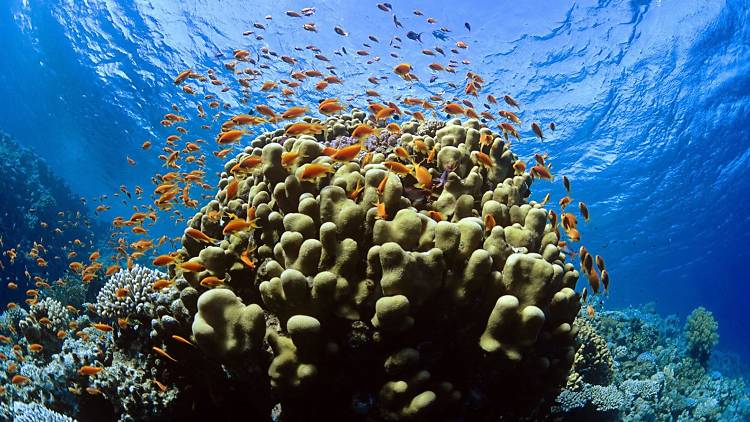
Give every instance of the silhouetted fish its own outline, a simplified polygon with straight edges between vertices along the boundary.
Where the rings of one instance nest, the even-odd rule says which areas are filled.
[[[421,43],[422,42],[421,37],[422,33],[417,33],[413,31],[409,31],[406,36],[410,39],[413,40],[415,40]]]
[[[338,26],[337,25],[334,29],[336,33],[342,36],[348,36],[348,34],[342,27]]]
[[[436,30],[431,32],[434,37],[444,41],[448,39],[448,37],[445,32],[439,31],[440,30]]]

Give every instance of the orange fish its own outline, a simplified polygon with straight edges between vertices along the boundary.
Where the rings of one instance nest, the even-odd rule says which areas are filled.
[[[172,335],[171,338],[181,343],[189,345],[195,347],[195,346],[193,343],[186,339],[178,335]]]
[[[517,124],[521,124],[521,121],[519,117],[514,113],[510,111],[506,110],[501,110],[497,113],[501,116]]]
[[[296,118],[304,114],[310,110],[307,107],[295,106],[288,109],[284,112],[281,114],[281,118],[284,119],[291,119]]]
[[[105,273],[106,276],[110,276],[121,269],[122,268],[118,265],[113,265],[109,267],[108,267]]]
[[[496,221],[493,215],[488,213],[489,214],[486,214],[484,219],[485,227],[485,231],[487,232],[491,232],[492,230],[496,225]]]
[[[174,80],[174,85],[178,85],[185,81],[191,74],[192,73],[192,69],[188,69],[184,71],[178,74],[178,75]]]
[[[411,170],[405,165],[399,162],[393,161],[386,161],[381,163],[387,168],[397,174],[401,175],[405,175],[411,173]]]
[[[171,264],[175,262],[177,258],[173,256],[169,255],[161,255],[157,257],[152,261],[152,265],[158,266],[162,266]]]
[[[98,330],[105,332],[109,332],[113,331],[113,327],[109,325],[101,323],[95,323],[91,325]]]
[[[178,268],[185,272],[199,272],[204,270],[205,268],[200,262],[192,261],[186,261],[188,262],[181,263],[177,265]]]
[[[269,116],[272,122],[274,122],[277,120],[277,116],[273,109],[266,105],[261,104],[255,106],[256,111],[257,111],[261,114],[267,116]]]
[[[395,113],[395,109],[394,109],[390,107],[386,107],[378,111],[375,115],[376,120],[381,120],[386,119]]]
[[[289,126],[285,131],[285,136],[294,136],[306,134],[307,135],[316,135],[321,133],[325,131],[325,126],[323,125],[310,123],[298,122],[300,123],[295,123]]]
[[[246,132],[241,130],[229,130],[231,131],[224,132],[219,135],[217,139],[217,143],[224,145],[233,143],[239,141]]]
[[[200,285],[204,287],[210,288],[214,288],[223,284],[224,283],[224,279],[219,279],[218,277],[214,276],[207,276],[200,281]]]
[[[157,279],[152,285],[152,289],[157,291],[172,285],[172,281],[167,279]]]
[[[252,269],[255,268],[255,264],[249,256],[250,251],[249,250],[245,250],[241,255],[240,259],[247,267]]]
[[[376,219],[386,219],[387,217],[387,213],[386,209],[385,204],[379,201],[375,203],[376,209]]]
[[[506,95],[503,97],[505,102],[512,107],[520,108],[519,103],[509,95]]]
[[[330,101],[328,102],[324,102],[319,105],[318,110],[321,114],[330,115],[338,112],[344,110],[344,106],[340,104],[336,101]]]
[[[177,360],[175,359],[162,349],[154,346],[153,348],[152,346],[152,350],[158,354],[174,362],[177,362]]]
[[[252,155],[247,157],[246,157],[230,169],[230,173],[242,172],[246,172],[253,169],[259,165],[262,161],[261,156]]]
[[[160,392],[164,392],[168,389],[167,388],[165,385],[160,382],[156,380],[153,380],[157,387],[160,391]]]
[[[584,203],[583,202],[579,202],[579,208],[580,212],[583,217],[585,221],[589,221],[589,213],[588,209]]]
[[[83,376],[84,375],[95,375],[101,372],[103,369],[102,367],[98,367],[94,366],[84,365],[78,370],[78,374]]]
[[[544,136],[541,128],[538,123],[534,122],[532,122],[532,129],[537,136],[541,139],[543,140],[544,138]]]
[[[282,153],[281,160],[282,166],[287,167],[295,163],[298,158],[299,158],[300,154],[299,152],[291,151],[287,151]]]
[[[580,235],[579,231],[575,228],[571,228],[566,231],[566,232],[569,238],[572,242],[575,242],[580,241]]]
[[[449,114],[465,114],[465,110],[464,109],[461,105],[454,103],[449,103],[444,106],[444,111]]]
[[[339,149],[331,156],[332,160],[343,162],[347,162],[352,160],[358,155],[362,148],[361,144],[357,144]]]
[[[597,255],[596,254],[595,261],[597,266],[600,271],[604,271],[606,268],[604,260],[601,256]]]
[[[305,165],[300,177],[300,180],[304,181],[308,181],[315,180],[326,175],[328,173],[333,173],[335,172],[332,166],[325,164],[314,163]]]
[[[200,242],[209,243],[214,244],[212,243],[217,243],[217,240],[210,237],[205,234],[199,230],[193,228],[189,228],[185,230],[185,234],[194,239]]]
[[[412,71],[412,67],[410,64],[406,63],[401,63],[394,67],[394,73],[395,73],[400,76],[403,76],[407,74]]]
[[[486,154],[480,151],[473,151],[472,155],[478,163],[482,166],[487,168],[491,168],[494,167],[494,163],[489,155]]]
[[[609,277],[608,273],[605,268],[604,270],[601,270],[601,282],[604,287],[605,292],[608,292],[609,284]]]
[[[351,135],[354,138],[361,139],[369,136],[374,133],[375,129],[368,125],[363,123],[356,126]]]
[[[29,352],[37,353],[43,350],[43,346],[42,345],[37,343],[32,343],[34,344],[30,344],[28,347]]]
[[[442,213],[438,212],[440,211],[431,210],[429,211],[428,212],[428,216],[434,220],[438,222],[444,221],[446,219],[445,218]]]
[[[414,175],[418,182],[415,186],[421,189],[428,190],[428,191],[432,189],[432,176],[427,169],[415,163],[414,168]]]
[[[22,375],[17,374],[12,377],[11,382],[16,385],[20,384],[24,384],[30,381],[30,378],[27,377]]]
[[[244,231],[249,229],[253,229],[257,227],[253,221],[246,221],[243,219],[233,219],[226,224],[224,228],[222,233],[225,235],[233,234],[239,231]]]
[[[548,167],[543,166],[539,165],[534,165],[529,173],[533,176],[539,177],[541,179],[547,180],[551,180],[554,178],[553,177]]]
[[[360,180],[358,180],[356,185],[353,191],[349,194],[349,198],[355,201],[356,201],[360,194],[364,189],[364,185],[362,185]]]

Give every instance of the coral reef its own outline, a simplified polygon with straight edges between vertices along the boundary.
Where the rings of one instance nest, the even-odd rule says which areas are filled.
[[[695,358],[703,365],[707,364],[712,350],[719,340],[718,329],[718,324],[713,316],[711,312],[702,307],[699,307],[691,312],[687,319],[684,330],[689,354]]]
[[[12,239],[12,244],[6,244],[0,257],[0,268],[8,279],[23,279],[27,270],[37,269],[50,280],[62,277],[68,269],[68,263],[62,257],[70,251],[71,242],[77,241],[81,248],[93,245],[94,238],[105,237],[106,228],[102,222],[92,221],[84,200],[75,196],[65,184],[41,158],[16,142],[8,135],[0,131],[0,189],[3,193],[3,199],[0,203],[0,245],[3,239]],[[22,300],[21,294],[12,296],[10,300]]]
[[[42,353],[50,354],[48,353],[59,351],[60,344],[57,332],[64,332],[69,329],[68,325],[72,318],[69,312],[62,303],[54,299],[46,298],[32,305],[28,316],[18,322],[18,326],[29,344],[40,344],[43,346]]]
[[[152,290],[152,284],[159,279],[167,277],[167,274],[138,265],[130,269],[122,269],[112,275],[100,290],[97,296],[96,309],[98,314],[103,317],[112,320],[129,317],[143,317],[150,318],[155,315],[154,305],[160,301],[159,292]]]
[[[663,319],[648,307],[615,311],[600,312],[594,318],[580,317],[575,322],[581,326],[579,341],[590,344],[579,349],[567,388],[557,397],[559,418],[566,421],[607,420],[638,421],[666,421],[679,420],[712,421],[747,420],[750,416],[750,394],[742,378],[724,376],[709,365],[696,359],[689,337],[701,338],[704,344],[715,344],[716,323],[707,311],[701,308],[692,313],[686,326],[694,330],[681,331],[677,319],[671,316]],[[581,375],[610,372],[608,377]],[[602,338],[611,353],[602,351]],[[727,364],[715,364],[715,368],[724,368]],[[611,364],[609,372],[602,370]]]
[[[36,403],[31,403],[29,404],[18,402],[13,403],[13,421],[18,422],[74,422],[74,419],[53,411]]]
[[[183,308],[178,289],[173,284],[158,291],[152,291],[152,283],[166,274],[145,267],[135,266],[113,275],[101,290],[98,303],[89,307],[109,320],[118,320],[119,330],[115,331],[105,324],[94,324],[87,314],[77,315],[75,308],[64,306],[54,299],[46,298],[33,305],[28,313],[19,308],[3,313],[4,326],[17,324],[21,335],[14,339],[20,345],[42,344],[42,350],[23,357],[7,349],[2,351],[9,357],[18,374],[28,378],[28,382],[11,385],[9,378],[13,373],[0,374],[0,381],[9,385],[6,392],[6,408],[11,411],[10,403],[31,402],[87,420],[142,421],[166,415],[178,396],[178,388],[168,382],[173,376],[164,367],[164,363],[149,353],[152,347],[164,347],[163,343],[173,335],[189,335],[189,313]],[[119,300],[114,293],[119,288],[127,288],[132,300]],[[95,373],[81,373],[84,366],[94,368]]]
[[[553,398],[567,376],[576,352],[574,319],[581,305],[574,288],[579,275],[557,245],[560,236],[542,205],[527,201],[533,177],[512,167],[516,160],[504,138],[473,121],[420,125],[413,121],[402,124],[403,133],[367,137],[365,143],[373,148],[339,163],[324,153],[326,145],[349,145],[353,129],[365,121],[365,113],[355,111],[323,121],[326,131],[318,136],[286,137],[283,128],[260,135],[240,155],[226,162],[218,194],[191,219],[178,252],[181,264],[171,267],[190,284],[182,289],[183,305],[194,315],[193,334],[200,349],[235,375],[244,373],[263,399],[259,414],[269,418],[272,403],[286,421],[318,415],[385,419],[469,417],[473,420],[491,420],[501,415],[524,414]],[[247,171],[241,167],[256,156],[261,164]],[[292,164],[281,157],[294,156]]]
[[[750,416],[750,403],[743,380],[722,375],[711,364],[712,350],[718,340],[717,325],[710,312],[698,308],[683,327],[675,317],[661,318],[648,307],[583,315],[575,288],[578,276],[549,211],[529,198],[533,177],[513,167],[517,160],[502,136],[479,126],[475,120],[402,124],[400,134],[382,132],[362,140],[368,150],[351,159],[334,159],[330,153],[360,142],[350,133],[367,118],[357,110],[322,122],[326,129],[318,136],[287,137],[282,129],[262,134],[225,166],[218,194],[191,218],[168,274],[136,264],[111,275],[91,305],[83,302],[94,291],[80,283],[61,282],[28,309],[11,308],[0,317],[3,327],[19,327],[0,348],[8,362],[0,381],[8,386],[0,400],[0,418],[57,418],[57,411],[85,420],[149,421],[211,415],[217,418],[292,421],[325,417],[330,420],[558,420],[741,420]],[[260,161],[257,169],[237,171],[249,158]],[[78,306],[62,305],[68,290]],[[29,381],[10,382],[15,373]]]
[[[614,362],[608,346],[606,340],[596,333],[595,329],[587,322],[585,318],[577,318],[573,324],[579,328],[577,339],[579,346],[576,353],[573,365],[567,381],[567,388],[571,390],[577,390],[581,388],[584,383],[591,385],[609,385],[612,379],[614,368]]]

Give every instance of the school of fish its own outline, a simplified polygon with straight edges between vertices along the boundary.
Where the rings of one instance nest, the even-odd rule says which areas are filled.
[[[172,266],[182,272],[201,272],[202,266],[175,252],[181,236],[156,231],[157,222],[166,220],[179,227],[203,199],[212,199],[217,188],[229,199],[238,195],[237,181],[260,169],[260,157],[250,156],[229,169],[235,181],[219,189],[215,183],[227,155],[241,151],[254,136],[274,128],[283,128],[287,136],[317,135],[327,129],[304,116],[332,116],[355,107],[369,111],[369,122],[354,129],[353,137],[361,141],[351,146],[324,150],[335,163],[307,165],[299,180],[317,180],[354,159],[365,165],[369,154],[364,140],[385,133],[398,134],[405,118],[420,121],[456,117],[480,120],[483,126],[499,131],[506,141],[542,146],[546,138],[555,134],[555,122],[522,121],[521,104],[512,92],[489,92],[481,75],[471,70],[463,52],[470,48],[469,40],[448,41],[453,32],[419,10],[412,11],[408,20],[432,28],[421,32],[403,30],[407,18],[399,18],[388,3],[375,4],[405,37],[393,36],[389,41],[389,57],[374,56],[370,46],[387,42],[377,34],[357,34],[342,26],[323,28],[314,23],[315,8],[292,10],[259,20],[244,32],[246,43],[222,54],[214,67],[193,66],[173,70],[174,102],[167,106],[159,123],[162,138],[138,141],[143,154],[155,154],[163,165],[150,179],[150,185],[120,186],[118,191],[93,198],[94,213],[100,217],[121,209],[129,212],[111,217],[111,234],[105,245],[93,250],[93,243],[75,239],[65,251],[48,251],[42,239],[26,251],[0,238],[3,267],[12,267],[20,253],[33,258],[37,266],[23,270],[27,277],[5,282],[5,289],[24,291],[26,308],[37,303],[43,290],[67,283],[81,283],[95,289],[121,268],[131,268],[137,263],[159,267]],[[528,172],[534,179],[563,185],[565,196],[555,201],[548,195],[538,202],[548,208],[549,224],[566,235],[558,244],[589,279],[580,296],[591,317],[610,288],[610,277],[604,259],[581,245],[583,226],[595,217],[584,202],[574,199],[570,178],[554,175],[549,155],[540,153],[512,165],[517,174]],[[318,31],[332,31],[342,37],[360,37],[361,48],[349,53],[344,47],[327,52],[313,44],[288,47],[287,51],[273,51],[264,35],[277,19],[292,19],[313,41]],[[416,152],[429,164],[437,152],[417,142],[409,148],[397,147],[394,151],[400,160],[384,162],[392,177],[414,177],[419,188],[429,192],[441,186],[416,158]],[[17,372],[19,363],[28,355],[43,351],[40,344],[27,344],[12,324],[0,326],[0,342],[13,346],[13,356],[0,355],[3,368],[13,383],[4,389],[23,385],[30,380]],[[343,96],[331,94],[347,89],[346,71],[337,67],[355,61],[370,68],[369,88]],[[251,209],[246,218],[218,213],[207,217],[222,223],[224,236],[258,229]],[[88,313],[94,322],[92,326],[103,336],[110,335],[128,321],[107,321],[97,316],[93,305],[78,309],[69,306],[69,313]],[[70,276],[51,281],[45,270],[50,259],[66,260]],[[493,139],[481,139],[482,149],[471,154],[478,167],[493,167],[489,154]],[[82,384],[106,368],[84,365],[78,371]],[[73,326],[56,333],[61,342],[67,336],[87,337],[82,327]],[[185,234],[208,245],[221,241],[191,228]],[[411,65],[409,55],[426,55],[435,61],[422,69]],[[153,356],[170,363],[178,362],[165,347],[152,347]],[[222,286],[223,280],[209,276],[199,283],[208,289]],[[299,157],[290,151],[281,157],[284,167],[291,167]],[[132,153],[121,158],[140,170],[142,160]],[[377,216],[382,219],[392,219],[382,202],[376,202]],[[171,285],[174,279],[160,279],[152,285],[155,291]],[[253,268],[252,250],[242,255],[242,263]],[[192,348],[192,340],[173,335],[174,342]],[[434,89],[426,96],[423,86],[437,83],[448,89]],[[429,47],[423,33],[433,33],[436,44]],[[84,218],[60,212],[60,217],[71,218],[70,225]],[[377,86],[388,83],[396,88],[388,89],[389,99]],[[123,288],[115,293],[118,299],[126,298],[130,292]],[[356,200],[363,187],[359,186],[347,195]],[[445,217],[432,210],[429,215],[439,222]],[[5,305],[7,309],[25,305],[12,302]],[[467,22],[462,29],[468,35],[472,26]],[[39,316],[39,323],[46,327],[48,322]],[[89,394],[99,393],[94,389],[84,389]],[[485,221],[491,230],[495,221]],[[156,388],[165,387],[156,380]]]

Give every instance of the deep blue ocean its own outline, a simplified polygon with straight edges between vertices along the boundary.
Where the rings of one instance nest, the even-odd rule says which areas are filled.
[[[114,216],[132,214],[131,205],[113,196],[122,186],[152,189],[151,176],[164,170],[156,152],[169,132],[159,124],[171,103],[192,111],[196,103],[174,87],[173,78],[184,69],[218,69],[240,45],[259,58],[262,46],[297,59],[299,69],[334,64],[344,84],[331,84],[324,94],[351,103],[364,103],[369,76],[392,75],[375,87],[382,97],[399,96],[404,85],[390,70],[399,60],[412,63],[419,77],[409,96],[462,95],[465,70],[472,70],[484,77],[483,94],[512,95],[521,105],[522,139],[513,143],[514,152],[530,161],[536,152],[548,152],[553,172],[571,179],[573,200],[585,201],[593,218],[579,228],[589,250],[606,257],[612,285],[601,310],[621,309],[653,302],[659,315],[677,314],[681,320],[699,305],[711,311],[718,322],[720,339],[717,349],[750,360],[750,330],[747,325],[750,296],[750,0],[555,1],[392,1],[393,12],[383,13],[372,1],[299,1],[5,0],[0,10],[0,130],[44,161],[75,198],[85,198],[90,212],[100,203],[95,199],[106,193],[111,210],[90,216],[95,226],[92,244],[104,245],[108,236],[106,227]],[[430,82],[429,62],[447,59],[420,54],[420,50],[447,44],[446,51],[459,39],[468,44],[458,59],[471,63],[452,75]],[[535,183],[532,198],[538,201],[550,190],[556,199],[565,194],[558,177],[554,183]],[[289,66],[276,59],[258,80],[289,78]],[[185,224],[161,220],[151,233],[181,236]],[[322,95],[307,84],[297,90],[295,103],[317,103]],[[527,124],[532,121],[555,122],[556,131],[545,128],[545,139],[538,139]],[[313,17],[285,17],[284,11],[315,7]],[[304,46],[314,43],[332,62],[318,62]],[[0,302],[22,301],[23,295],[1,290]],[[221,171],[221,161],[209,155],[206,173]],[[318,32],[302,31],[302,24],[314,19]],[[236,104],[236,93],[229,91],[218,98]],[[264,95],[252,94],[249,106],[265,102]],[[368,57],[356,56],[363,43],[370,44]],[[398,51],[388,46],[395,35],[402,39]],[[197,134],[200,123],[194,120],[183,125]],[[407,31],[421,32],[421,41],[407,38]],[[4,234],[5,250],[14,242],[12,235]],[[145,152],[140,145],[150,139],[155,145]],[[348,36],[337,35],[335,25],[346,29]],[[435,25],[424,21],[429,15],[438,18]],[[383,61],[366,64],[377,55]],[[394,14],[403,27],[394,26]],[[424,17],[411,13],[421,8]],[[388,57],[395,50],[401,59]]]

